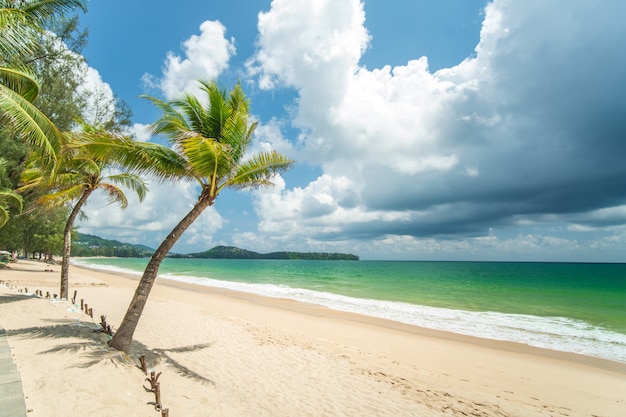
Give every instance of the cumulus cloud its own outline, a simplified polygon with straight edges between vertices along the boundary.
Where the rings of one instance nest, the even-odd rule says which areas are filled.
[[[134,123],[130,129],[130,132],[134,138],[138,141],[143,142],[149,141],[151,139],[151,135],[148,130],[148,124]]]
[[[259,16],[259,50],[247,66],[263,88],[293,87],[299,92],[293,125],[303,132],[304,140],[298,159],[322,166],[323,174],[304,188],[279,189],[258,198],[257,207],[262,231],[292,235],[296,230],[312,239],[384,239],[401,236],[417,239],[458,236],[474,240],[489,235],[490,228],[518,227],[526,222],[548,222],[601,217],[606,222],[623,221],[620,208],[626,203],[626,164],[622,163],[626,150],[626,119],[622,116],[626,108],[623,75],[626,71],[626,59],[617,52],[626,48],[626,29],[615,10],[626,11],[626,7],[618,0],[600,6],[588,2],[495,0],[487,6],[476,53],[454,67],[430,72],[427,57],[417,57],[401,66],[370,69],[358,65],[369,40],[361,1],[273,0],[271,9]],[[521,247],[551,246],[546,238],[511,240]]]
[[[182,44],[184,58],[173,52],[169,52],[165,61],[162,78],[146,73],[143,78],[145,84],[160,89],[168,100],[178,97],[182,92],[188,92],[194,94],[198,93],[197,79],[209,80],[215,79],[228,67],[229,61],[236,51],[234,38],[229,39],[225,38],[226,28],[218,21],[206,21],[200,25],[200,35],[193,35]]]

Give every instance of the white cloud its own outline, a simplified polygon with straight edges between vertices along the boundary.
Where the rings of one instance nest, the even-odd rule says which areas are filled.
[[[148,125],[139,123],[134,123],[130,129],[131,134],[137,141],[141,142],[145,142],[150,140],[151,139],[151,135],[148,131]]]
[[[626,60],[617,53],[626,47],[626,28],[621,21],[626,4],[618,0],[609,0],[601,7],[592,2],[495,0],[487,5],[476,54],[453,67],[430,72],[427,57],[412,57],[403,65],[367,69],[359,63],[370,41],[362,2],[355,0],[272,0],[270,11],[259,13],[257,53],[245,64],[263,91],[288,87],[298,93],[292,105],[290,123],[275,119],[259,124],[253,151],[275,149],[321,171],[320,175],[294,187],[278,177],[276,189],[255,191],[253,204],[260,221],[258,231],[235,230],[231,243],[258,251],[291,249],[330,250],[358,253],[366,257],[453,259],[531,259],[535,255],[580,259],[591,246],[609,254],[626,245],[624,229],[626,173],[623,157],[626,152],[623,91]],[[216,78],[226,70],[235,51],[234,40],[225,38],[226,29],[219,22],[207,21],[183,45],[183,56],[169,52],[162,78],[146,77],[169,98],[193,89],[196,78]],[[157,188],[150,201],[127,213],[93,210],[89,225],[123,228],[112,236],[139,235],[135,228],[154,231],[152,242],[158,242],[179,219],[170,213],[184,213],[196,197],[189,186]],[[211,209],[180,242],[208,247],[224,221]],[[282,132],[296,128],[297,141],[287,140]],[[588,244],[576,237],[594,234]]]
[[[615,109],[624,107],[621,89],[626,62],[614,53],[625,48],[626,30],[614,9],[626,9],[618,0],[602,8],[590,3],[496,0],[488,5],[476,54],[455,66],[430,73],[426,56],[408,61],[406,65],[369,70],[358,65],[369,39],[365,26],[363,6],[359,1],[274,0],[270,10],[259,15],[259,51],[248,65],[262,88],[293,87],[299,92],[293,124],[302,131],[303,146],[297,159],[322,167],[324,174],[303,188],[283,189],[260,196],[257,207],[261,231],[293,236],[296,230],[310,239],[355,239],[388,236],[440,236],[487,235],[490,227],[511,227],[528,222],[551,222],[566,215],[600,209],[610,201],[626,199],[618,190],[624,189],[623,138],[626,127]],[[567,246],[569,241],[543,237],[533,242],[530,235],[510,243],[522,251],[525,246],[537,250],[552,244]],[[345,199],[346,188],[335,185],[349,183],[350,197]]]
[[[293,146],[283,135],[281,129],[283,127],[281,122],[275,119],[271,119],[267,124],[259,124],[254,133],[254,139],[249,149],[249,153],[255,153],[275,150],[285,155],[295,155],[297,151]]]
[[[168,100],[178,97],[183,91],[195,94],[199,91],[196,80],[212,80],[217,78],[228,66],[229,61],[236,51],[234,38],[225,39],[226,28],[218,21],[205,21],[200,26],[200,35],[193,35],[182,43],[184,58],[173,52],[168,53],[164,66],[162,78],[156,78],[149,74],[144,75],[143,81],[151,87],[158,87]]]

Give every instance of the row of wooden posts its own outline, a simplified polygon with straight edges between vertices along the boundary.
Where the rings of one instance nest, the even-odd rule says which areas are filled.
[[[145,391],[152,392],[155,396],[155,409],[161,412],[161,417],[169,417],[169,409],[162,406],[160,386],[159,378],[162,373],[153,370],[148,373],[148,370],[145,355],[141,355],[139,368],[142,370],[147,377],[146,379],[150,384],[150,388],[144,387]],[[96,331],[103,332],[112,337],[114,333],[111,326],[106,321],[106,315],[100,315],[101,320],[100,324],[101,328]],[[80,303],[80,310],[93,319],[93,308],[89,307],[85,300],[81,298]],[[8,284],[3,280],[0,280],[0,284],[5,286],[12,290],[16,290],[20,293],[28,293],[28,288],[19,289],[18,287]],[[57,294],[50,294],[50,292],[46,292],[45,298],[50,299],[57,299]],[[75,289],[71,302],[73,305],[77,306],[76,302],[77,292]],[[44,293],[40,290],[36,290],[35,294],[40,297],[44,298]]]

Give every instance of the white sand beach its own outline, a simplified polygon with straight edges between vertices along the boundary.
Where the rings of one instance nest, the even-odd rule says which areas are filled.
[[[101,314],[115,330],[125,313],[139,278],[70,267],[70,294],[77,292],[76,304],[45,298],[45,292],[58,293],[60,267],[32,261],[21,261],[0,272],[0,323],[6,330],[14,359],[21,377],[29,417],[158,416],[146,377],[138,366],[138,356],[145,354],[149,368],[158,372],[163,406],[171,416],[256,417],[337,416],[626,416],[626,364],[507,343],[450,334],[281,299],[274,299],[158,279],[135,334],[135,340],[129,356],[107,347],[107,335],[98,331]],[[80,310],[81,299],[93,309],[93,319]],[[44,297],[31,295],[42,290]]]

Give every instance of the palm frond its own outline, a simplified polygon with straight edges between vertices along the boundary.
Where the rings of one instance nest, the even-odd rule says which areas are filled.
[[[20,9],[25,13],[40,26],[59,15],[62,15],[75,9],[80,9],[84,12],[88,11],[86,1],[82,0],[29,0],[22,2]]]
[[[104,158],[110,163],[110,167],[132,172],[150,175],[161,182],[175,181],[188,176],[187,165],[183,157],[168,147],[150,142],[137,142],[128,137],[105,134],[90,134],[73,137],[69,146],[86,148],[92,156],[99,158]]]
[[[37,45],[33,42],[40,30],[30,22],[28,15],[21,10],[10,7],[5,7],[8,5],[4,4],[0,10],[0,51],[4,59],[17,53],[28,54],[32,53]]]
[[[15,132],[19,132],[23,138],[37,148],[40,157],[44,163],[48,164],[56,161],[59,152],[64,139],[62,134],[47,117],[32,104],[10,88],[8,88],[0,83],[0,112],[5,115],[10,122],[10,126]]]
[[[220,163],[223,159],[228,157],[228,153],[223,145],[213,139],[198,135],[186,138],[180,142],[181,151],[187,160],[189,170],[193,172],[194,176],[199,177],[211,178],[214,182],[219,173],[220,167]]]
[[[26,68],[20,68],[0,67],[0,82],[6,87],[14,91],[25,99],[31,102],[35,100],[39,93],[39,85],[33,74]]]
[[[46,206],[50,205],[51,206],[60,205],[70,201],[79,199],[85,191],[86,187],[84,183],[78,183],[71,186],[62,187],[53,192],[51,192],[40,197],[37,202],[38,204]]]
[[[53,21],[59,16],[78,8],[86,13],[86,0],[24,0],[20,1],[0,1],[0,51],[4,59],[15,54],[22,55],[27,55],[33,52],[37,45],[38,36],[47,22]]]
[[[184,133],[186,131],[190,131],[200,133],[204,135],[209,134],[209,128],[206,124],[205,110],[201,102],[194,96],[190,94],[184,94],[183,96],[176,100],[171,101],[171,104],[180,114],[185,116],[186,123],[183,130],[181,129],[180,133]]]
[[[8,206],[16,207],[20,212],[23,208],[23,197],[14,191],[10,190],[0,190],[0,204]]]
[[[143,201],[148,191],[148,187],[145,181],[138,175],[130,173],[121,173],[119,174],[109,175],[108,180],[113,183],[118,184],[122,186],[127,188],[136,193],[140,201]]]
[[[120,188],[108,183],[100,183],[99,187],[105,192],[109,204],[118,203],[123,210],[127,207],[128,203],[127,199],[124,193]]]
[[[1,228],[9,221],[10,217],[10,215],[6,207],[5,207],[0,204],[0,228]]]
[[[148,127],[148,131],[153,135],[163,134],[169,138],[175,138],[180,131],[186,131],[190,130],[187,122],[183,115],[177,111],[173,105],[169,103],[154,97],[146,95],[142,95],[141,97],[151,101],[162,113],[159,119]]]
[[[214,81],[210,82],[200,81],[201,89],[207,93],[208,99],[205,109],[207,132],[202,132],[207,136],[215,138],[220,141],[223,139],[221,134],[223,126],[228,117],[229,117],[230,111],[226,104],[226,92],[220,89]]]
[[[270,186],[274,185],[271,180],[277,175],[293,167],[294,161],[281,154],[276,151],[269,151],[256,154],[239,164],[236,171],[232,177],[220,185],[220,189],[228,187],[240,189]]]

